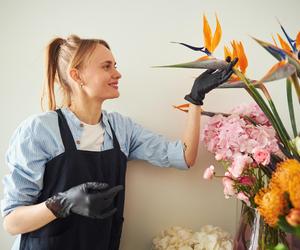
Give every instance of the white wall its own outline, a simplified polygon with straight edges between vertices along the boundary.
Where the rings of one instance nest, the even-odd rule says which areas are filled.
[[[227,44],[232,39],[243,40],[248,55],[249,63],[248,75],[258,79],[276,61],[253,41],[249,35],[270,41],[270,35],[281,31],[275,17],[279,18],[293,37],[299,30],[299,0],[273,1],[263,1],[259,0],[245,1],[236,0],[228,1],[175,0],[171,1],[154,0],[148,1],[134,0],[130,1],[68,1],[0,0],[0,28],[1,32],[0,61],[1,84],[0,97],[1,128],[0,133],[0,179],[9,171],[4,161],[4,154],[10,137],[17,125],[30,114],[40,112],[39,100],[44,78],[43,71],[43,51],[49,40],[56,36],[66,36],[72,33],[85,37],[103,38],[109,42],[123,76],[120,86],[121,97],[117,100],[107,102],[105,106],[106,110],[113,110],[129,116],[144,126],[171,139],[179,138],[183,132],[186,115],[173,109],[171,105],[184,103],[183,97],[190,89],[194,79],[201,71],[184,69],[155,69],[150,66],[188,61],[198,58],[200,54],[168,42],[179,41],[197,45],[202,45],[202,14],[205,12],[214,29],[214,13],[218,14],[223,30],[222,45]],[[201,178],[204,168],[214,162],[212,157],[201,144],[197,164],[192,170],[184,172],[173,169],[160,169],[143,162],[133,162],[129,164],[127,179],[127,194],[124,231],[121,250],[150,249],[151,238],[161,230],[172,225],[181,225],[197,230],[204,224],[218,225],[232,233],[236,230],[236,201],[223,199],[222,185],[218,181],[206,182]],[[244,90],[216,90],[206,98],[204,108],[208,110],[225,111],[238,104],[251,101]],[[285,120],[289,120],[284,97],[285,85],[282,80],[271,85],[271,91],[276,102],[282,104],[279,110]],[[8,250],[13,240],[0,226],[0,248]],[[224,56],[221,45],[216,52],[219,56]],[[2,184],[0,190],[0,197],[4,196]],[[207,120],[204,116],[202,124]]]

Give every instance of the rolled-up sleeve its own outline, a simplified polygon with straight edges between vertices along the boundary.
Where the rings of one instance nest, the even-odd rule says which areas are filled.
[[[134,159],[145,160],[149,162],[154,165],[162,167],[174,167],[180,169],[188,169],[187,165],[184,158],[183,144],[180,140],[172,141],[167,140],[164,136],[154,133],[144,128],[140,125],[130,120],[131,124],[130,125],[132,129],[131,134],[129,149],[129,159]]]
[[[9,146],[5,156],[6,163],[9,167],[10,173],[3,178],[4,192],[4,196],[1,202],[1,212],[2,216],[5,216],[18,206],[30,205],[35,203],[43,186],[43,179],[45,164],[49,155],[43,148],[43,141],[39,135],[40,132],[35,123],[31,121],[24,121],[16,130],[10,140]]]

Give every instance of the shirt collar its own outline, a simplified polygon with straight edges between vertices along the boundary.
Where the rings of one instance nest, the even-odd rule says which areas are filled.
[[[70,120],[73,125],[77,128],[81,128],[80,125],[82,123],[76,115],[67,107],[66,107],[61,108],[61,109],[63,113],[66,117],[69,121]],[[101,119],[101,124],[103,127],[104,131],[106,131],[111,138],[113,137],[112,134],[111,128],[109,124],[107,111],[106,110],[102,110]]]

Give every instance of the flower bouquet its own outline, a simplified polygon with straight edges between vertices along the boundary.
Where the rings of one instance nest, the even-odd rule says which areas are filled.
[[[227,83],[222,84],[219,88],[238,88],[245,89],[254,100],[255,104],[241,105],[231,110],[228,114],[204,111],[203,114],[211,117],[204,129],[202,138],[208,150],[214,154],[216,159],[224,168],[224,173],[221,177],[224,188],[225,198],[234,197],[242,201],[243,205],[242,210],[241,223],[235,239],[234,249],[294,249],[293,245],[289,244],[286,233],[300,237],[300,195],[295,191],[300,189],[300,137],[296,122],[293,95],[293,88],[300,104],[300,31],[297,35],[295,40],[291,38],[280,23],[281,28],[286,38],[287,42],[277,33],[278,43],[272,37],[273,43],[265,42],[253,37],[256,42],[269,52],[278,62],[259,80],[251,79],[246,76],[248,62],[243,43],[235,40],[231,41],[231,49],[224,45],[224,58],[239,58],[238,62],[234,69],[234,73]],[[221,39],[222,31],[219,21],[216,15],[216,28],[213,35],[209,24],[204,14],[203,21],[204,47],[197,47],[182,43],[177,43],[188,48],[206,54],[191,62],[162,66],[157,67],[174,67],[185,68],[222,69],[227,65],[226,60],[216,57],[214,53]],[[292,131],[291,136],[282,121],[271,96],[266,86],[270,81],[285,79],[286,83],[286,94]],[[210,179],[215,175],[214,166],[210,166],[204,173],[204,179]],[[186,112],[189,104],[181,104],[173,107]]]
[[[216,176],[214,166],[211,166],[205,170],[203,177],[211,180],[214,176],[222,178],[225,198],[235,197],[243,202],[242,216],[240,227],[235,240],[235,249],[264,249],[263,245],[270,246],[274,246],[280,242],[287,244],[284,234],[281,229],[273,227],[276,224],[268,224],[264,225],[259,216],[258,212],[264,216],[259,207],[257,210],[258,202],[258,194],[263,195],[262,189],[269,181],[278,163],[285,157],[282,153],[278,145],[278,140],[274,129],[265,115],[256,103],[248,105],[241,105],[235,108],[231,111],[231,115],[226,116],[219,114],[212,117],[205,126],[202,132],[202,139],[208,150],[214,154],[217,161],[224,166],[225,172],[223,176]],[[264,205],[273,210],[274,206],[269,207],[272,201]],[[255,228],[258,231],[255,239],[255,231],[250,231]],[[262,196],[259,200],[263,200]]]

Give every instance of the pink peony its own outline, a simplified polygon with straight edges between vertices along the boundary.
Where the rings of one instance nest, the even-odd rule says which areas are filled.
[[[213,178],[214,174],[214,166],[212,165],[206,169],[203,175],[203,178],[207,180],[211,180]]]
[[[261,164],[265,166],[269,164],[270,162],[270,152],[268,150],[261,148],[257,147],[259,148],[254,148],[253,151],[252,150],[254,160],[259,164]]]

